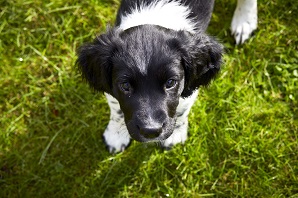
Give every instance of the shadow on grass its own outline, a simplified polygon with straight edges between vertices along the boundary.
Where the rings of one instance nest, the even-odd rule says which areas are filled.
[[[36,102],[37,106],[30,106],[30,114],[24,119],[25,133],[20,135],[16,133],[10,145],[6,145],[6,151],[1,153],[0,174],[1,197],[34,196],[41,197],[68,196],[97,195],[97,197],[108,195],[118,195],[117,190],[123,190],[123,186],[128,186],[135,173],[143,162],[149,156],[153,148],[148,147],[132,148],[122,154],[113,156],[108,153],[102,140],[102,134],[105,128],[109,118],[109,112],[108,107],[102,95],[98,94],[91,94],[88,87],[84,85],[76,86],[72,82],[69,84],[64,84],[62,88],[58,89],[53,93],[43,93],[41,97],[43,101]]]
[[[109,112],[107,104],[100,94],[91,94],[88,87],[83,85],[78,85],[77,79],[68,79],[65,83],[52,90],[45,90],[39,91],[29,98],[24,107],[30,111],[20,115],[19,120],[25,127],[22,133],[14,133],[18,128],[10,128],[12,141],[6,146],[6,150],[1,154],[0,167],[0,197],[55,197],[114,197],[126,191],[126,187],[137,186],[141,187],[139,171],[156,149],[152,147],[144,147],[139,144],[135,144],[123,153],[113,156],[109,154],[106,150],[101,137],[109,118]],[[216,167],[217,171],[209,173],[215,178],[222,176],[222,183],[228,182],[232,185],[234,181],[248,178],[247,165],[251,161],[239,163],[238,152],[230,142],[226,140],[225,131],[221,131],[216,137],[211,133],[206,135],[208,146],[206,151],[212,168]],[[229,28],[235,5],[217,1],[213,20],[209,29],[210,34],[218,36],[224,42],[228,49],[236,49],[233,45],[233,39],[230,35]],[[274,162],[275,158],[267,153],[258,153],[248,150],[246,155],[256,157],[259,161],[264,157],[277,165],[280,162]],[[266,165],[260,165],[258,161],[252,161],[252,172],[260,167],[269,172]],[[269,114],[263,114],[256,118],[264,128],[269,121],[263,118]],[[226,115],[226,111],[218,114],[213,108],[210,113],[215,113],[214,120],[220,120]],[[177,174],[177,184],[182,180],[175,166],[181,162],[175,162],[170,171]],[[272,45],[268,45],[265,55],[257,51],[260,55],[271,60],[271,51]],[[163,169],[157,169],[155,173],[152,169],[150,173],[153,179],[162,174]],[[235,186],[222,185],[222,192],[235,189],[237,190]],[[171,162],[180,158],[173,157],[165,163],[164,167],[171,167]],[[161,181],[153,180],[145,183],[164,182],[165,177],[160,177]],[[274,17],[278,18],[278,14],[274,13],[276,9],[272,7],[270,11]],[[211,189],[213,184],[210,179],[210,185],[206,187],[205,192]],[[277,88],[281,80],[277,80],[272,83]],[[232,178],[240,171],[244,173],[237,178]],[[228,171],[221,172],[223,165],[227,166]],[[259,178],[252,178],[248,185],[252,186],[254,180]],[[279,75],[278,71],[270,70],[275,76]],[[209,96],[220,97],[220,92]],[[288,176],[279,180],[286,183]],[[259,43],[256,49],[261,49],[263,44]],[[282,6],[282,1],[278,1],[278,6]],[[186,169],[194,164],[186,164]],[[260,148],[267,152],[268,147]],[[43,90],[43,86],[35,85]],[[262,93],[263,86],[258,91]],[[291,171],[286,168],[280,170]],[[228,161],[230,156],[235,157]],[[216,125],[213,121],[210,125]],[[156,161],[154,165],[159,166]],[[148,180],[152,178],[143,177]],[[275,151],[275,147],[270,149]],[[190,175],[195,174],[190,171]]]
[[[127,189],[132,186],[140,186],[141,189],[141,183],[136,182],[141,171],[140,168],[145,165],[146,167],[146,162],[150,157],[156,148],[152,147],[145,147],[141,145],[136,145],[138,146],[133,146],[118,156],[110,157],[107,159],[98,163],[98,168],[88,179],[88,189],[84,194],[89,197],[93,196],[98,197],[112,197],[122,196],[126,193],[130,194],[134,194]],[[137,192],[134,193],[137,194]]]
[[[42,81],[42,78],[50,78],[52,73],[51,71],[48,76],[41,76],[36,80],[39,84],[31,85],[39,88],[37,92],[24,98],[20,97],[17,102],[24,102],[26,111],[23,115],[22,110],[18,121],[23,128],[20,134],[18,128],[10,128],[11,132],[9,134],[12,141],[5,145],[6,150],[1,154],[0,169],[0,193],[1,197],[32,197],[33,195],[37,197],[78,197],[83,196],[112,197],[118,195],[121,191],[125,191],[125,187],[130,185],[134,182],[134,178],[139,169],[142,165],[150,156],[156,148],[150,147],[136,146],[134,145],[122,154],[111,156],[106,150],[101,137],[109,118],[109,112],[107,104],[101,95],[97,94],[90,94],[89,87],[82,85],[77,85],[76,79],[67,79],[62,86],[58,81],[53,85]],[[25,83],[32,83],[32,79],[27,78]],[[21,90],[26,93],[31,93],[30,90]],[[56,75],[54,78],[60,78]]]

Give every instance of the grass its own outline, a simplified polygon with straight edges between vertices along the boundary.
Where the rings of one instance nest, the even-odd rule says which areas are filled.
[[[289,0],[259,1],[259,27],[253,38],[243,45],[235,46],[229,31],[229,26],[236,2],[227,0],[217,1],[209,33],[219,38],[226,47],[225,65],[219,77],[209,88],[201,90],[199,98],[190,114],[189,138],[185,145],[179,145],[170,151],[164,151],[153,145],[145,145],[135,142],[125,152],[111,156],[106,150],[101,137],[109,118],[108,106],[102,94],[93,93],[82,81],[74,67],[76,58],[75,51],[83,42],[89,41],[98,33],[103,31],[107,24],[113,24],[119,0],[64,1],[33,0],[0,0],[0,197],[298,197],[298,36],[298,2]]]

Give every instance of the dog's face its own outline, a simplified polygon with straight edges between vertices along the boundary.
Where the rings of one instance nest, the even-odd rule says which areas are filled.
[[[215,41],[204,34],[199,33],[195,35],[182,31],[169,30],[161,27],[150,25],[143,25],[123,31],[115,29],[98,37],[93,43],[83,46],[79,51],[78,65],[84,77],[95,90],[107,92],[117,99],[123,112],[127,128],[132,138],[141,142],[165,140],[171,135],[175,127],[176,109],[179,103],[179,97],[189,97],[195,89],[202,85],[207,85],[219,70],[221,59],[222,47]]]

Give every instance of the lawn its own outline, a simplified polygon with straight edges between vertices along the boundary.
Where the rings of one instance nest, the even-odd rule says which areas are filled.
[[[230,34],[229,27],[236,1],[224,0],[216,1],[215,10],[208,32],[219,39],[225,46],[225,63],[220,75],[208,88],[202,89],[189,117],[189,138],[184,145],[178,145],[169,151],[162,150],[157,145],[134,142],[125,152],[115,155],[110,155],[105,148],[101,137],[109,119],[109,110],[105,99],[102,94],[93,92],[82,80],[75,67],[76,49],[83,43],[92,40],[96,34],[104,31],[107,24],[113,24],[119,0],[70,1],[62,0],[0,0],[0,197],[245,197],[298,197],[298,1],[286,0],[259,1],[259,18],[258,29],[252,39],[240,46],[235,46],[234,41]]]

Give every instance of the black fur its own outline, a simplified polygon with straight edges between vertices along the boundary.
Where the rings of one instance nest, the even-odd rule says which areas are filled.
[[[117,99],[124,114],[126,124],[131,137],[139,141],[148,141],[152,139],[165,140],[171,135],[175,127],[176,111],[180,97],[188,97],[197,89],[201,86],[208,85],[216,75],[220,69],[222,54],[222,46],[214,39],[204,33],[210,18],[213,5],[213,1],[194,0],[190,0],[183,2],[187,5],[191,7],[193,11],[190,17],[198,22],[196,33],[192,33],[185,31],[176,31],[153,25],[142,25],[128,29],[124,31],[118,29],[117,27],[121,22],[121,15],[129,13],[136,4],[147,3],[150,1],[138,0],[124,0],[120,7],[115,28],[109,29],[106,33],[99,36],[91,43],[85,44],[78,51],[78,58],[77,62],[82,75],[87,81],[96,91],[109,93]]]
[[[151,60],[161,60],[163,55],[160,51],[166,43],[168,49],[165,49],[170,53],[175,52],[181,59],[181,63],[184,69],[185,75],[185,86],[181,97],[187,97],[191,95],[193,91],[203,85],[208,85],[216,75],[220,69],[222,52],[222,46],[214,39],[208,36],[204,33],[191,34],[184,31],[175,31],[151,25],[145,25],[133,28],[120,32],[116,29],[109,30],[107,33],[99,36],[91,43],[83,45],[78,51],[78,58],[77,62],[80,70],[83,76],[91,86],[97,91],[111,93],[113,87],[112,80],[112,71],[115,64],[114,60],[126,62],[129,67],[142,67],[136,62],[145,60],[136,60],[139,58],[145,58],[147,63]],[[117,60],[122,56],[122,60]],[[161,38],[164,41],[160,42]],[[148,67],[148,65],[143,66]]]

